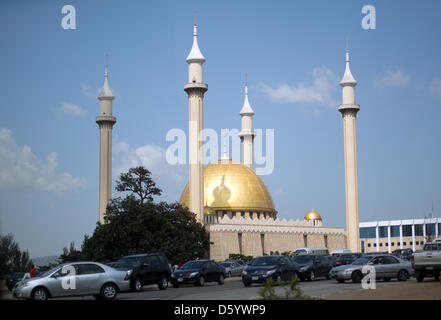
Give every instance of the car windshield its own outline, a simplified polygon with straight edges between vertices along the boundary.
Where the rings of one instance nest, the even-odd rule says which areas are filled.
[[[45,277],[56,271],[56,270],[60,268],[60,266],[56,266],[58,267],[55,267],[45,272],[38,277]]]
[[[185,270],[188,269],[199,269],[204,263],[204,261],[190,261],[186,263],[179,269]]]
[[[300,264],[311,262],[314,260],[314,256],[308,255],[299,255],[294,258],[294,261]]]
[[[251,261],[250,265],[253,266],[270,266],[277,265],[279,259],[276,257],[260,257]]]
[[[113,267],[114,268],[130,268],[139,267],[141,263],[143,258],[141,257],[125,257],[118,260]]]
[[[352,264],[357,265],[363,265],[370,261],[373,258],[371,257],[362,257],[358,259],[353,262]]]

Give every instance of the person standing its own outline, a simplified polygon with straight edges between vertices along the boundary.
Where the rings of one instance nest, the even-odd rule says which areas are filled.
[[[31,278],[35,277],[37,273],[36,270],[35,265],[32,265],[31,268],[30,276]]]

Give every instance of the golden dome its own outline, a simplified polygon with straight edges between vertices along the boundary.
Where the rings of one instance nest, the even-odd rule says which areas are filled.
[[[218,162],[204,166],[204,196],[205,214],[214,214],[218,211],[231,211],[235,212],[239,211],[248,212],[262,212],[277,213],[274,207],[273,201],[264,183],[256,173],[248,167],[240,163],[236,163],[229,160],[219,160]],[[184,207],[189,207],[189,188],[187,184],[180,198],[180,202]]]
[[[319,213],[313,210],[309,212],[304,216],[304,220],[322,220],[322,219]]]

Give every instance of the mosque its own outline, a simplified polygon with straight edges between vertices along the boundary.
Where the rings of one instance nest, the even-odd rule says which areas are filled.
[[[243,106],[240,112],[241,128],[239,135],[241,141],[242,159],[240,163],[234,162],[225,154],[216,162],[203,166],[202,162],[203,98],[209,87],[203,80],[203,65],[206,60],[199,49],[197,27],[195,23],[193,35],[193,46],[186,60],[188,64],[188,83],[184,85],[189,101],[189,181],[182,193],[180,203],[195,214],[197,221],[204,225],[210,236],[210,258],[217,261],[226,260],[230,254],[241,254],[254,257],[273,252],[291,252],[300,247],[325,247],[331,250],[348,248],[355,252],[359,252],[358,217],[358,191],[356,153],[355,118],[359,106],[355,104],[355,94],[354,89],[356,82],[351,73],[349,65],[349,52],[346,53],[346,70],[342,80],[343,102],[338,108],[343,117],[345,154],[346,210],[347,229],[340,227],[324,227],[321,215],[314,210],[306,213],[302,219],[292,220],[278,219],[276,209],[270,193],[262,179],[253,170],[253,141],[256,134],[253,130],[253,120],[254,112],[249,101],[247,84],[245,87],[245,96]],[[114,97],[108,85],[108,71],[106,66],[104,86],[99,96],[100,104],[100,115],[96,120],[100,129],[100,193],[99,220],[103,224],[106,206],[110,200],[112,127],[117,121],[112,115],[112,101]]]

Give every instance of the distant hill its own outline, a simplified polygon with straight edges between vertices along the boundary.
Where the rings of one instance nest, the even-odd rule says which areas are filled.
[[[54,255],[52,256],[48,256],[35,258],[31,258],[34,263],[36,267],[47,265],[50,263],[57,263],[57,259],[60,257],[58,255]]]

